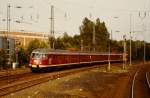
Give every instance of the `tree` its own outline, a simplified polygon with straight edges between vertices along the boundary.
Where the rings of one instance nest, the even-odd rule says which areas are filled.
[[[33,50],[39,48],[47,48],[48,46],[48,44],[46,42],[38,40],[39,39],[34,39],[34,40],[30,42],[27,48],[28,54],[30,55]]]
[[[67,49],[74,48],[76,50],[80,50],[80,35],[75,35],[72,37],[70,36],[65,32],[63,36],[64,37],[58,37],[56,40],[55,45],[55,49]]]
[[[72,48],[72,44],[71,44],[73,40],[72,37],[71,37],[65,32],[62,38],[63,46],[64,44],[65,49],[70,48]]]
[[[59,36],[56,40],[55,45],[55,49],[65,49],[65,48],[64,44],[61,38]]]
[[[93,47],[92,41],[93,29],[94,23],[91,21],[86,17],[85,17],[83,21],[81,26],[79,27],[80,29],[81,40],[83,40],[83,46],[85,51],[91,51],[92,49],[92,45]]]
[[[54,47],[55,43],[55,38],[53,36],[49,36],[48,41],[49,39],[49,43],[48,43],[50,48],[56,48]]]
[[[75,49],[80,50],[81,44],[81,40],[80,35],[74,35],[73,40],[71,44],[73,45],[73,48],[77,48]]]
[[[19,67],[25,65],[23,64],[27,64],[29,61],[29,57],[26,50],[22,47],[21,47],[18,52],[18,56],[19,60],[18,58],[19,66]]]
[[[109,34],[106,27],[104,22],[101,23],[99,18],[96,19],[95,31],[96,37],[95,35],[96,41],[96,50],[99,51],[107,51],[108,49],[107,50],[108,46],[107,48],[109,41]]]
[[[104,22],[101,23],[99,18],[96,19],[96,23],[95,23],[87,18],[88,17],[85,17],[81,26],[80,25],[80,30],[81,40],[83,40],[83,44],[84,50],[89,51],[91,51],[93,47],[93,32],[95,28],[95,43],[96,41],[95,45],[96,51],[107,51],[109,38],[109,34],[106,27]]]

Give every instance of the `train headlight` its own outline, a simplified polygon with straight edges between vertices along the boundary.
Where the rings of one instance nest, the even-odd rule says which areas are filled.
[[[39,60],[34,60],[35,65],[36,64],[39,64]]]

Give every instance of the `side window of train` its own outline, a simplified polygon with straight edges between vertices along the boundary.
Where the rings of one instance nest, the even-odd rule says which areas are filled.
[[[91,57],[93,56],[89,55],[90,60],[93,58]]]
[[[47,59],[48,59],[48,55],[47,54],[43,54],[42,57],[42,58]]]
[[[52,58],[50,57],[48,61],[50,65],[51,63],[52,65]]]

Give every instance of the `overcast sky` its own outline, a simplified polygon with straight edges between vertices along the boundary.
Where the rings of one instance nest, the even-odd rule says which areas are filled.
[[[125,34],[128,36],[130,31],[130,26],[133,33],[132,35],[134,40],[135,39],[139,39],[143,41],[144,37],[147,42],[149,40],[150,32],[150,11],[149,13],[150,7],[150,0],[0,0],[0,30],[5,30],[7,21],[6,23],[7,8],[7,4],[10,3],[11,7],[11,31],[19,31],[23,30],[31,32],[44,32],[48,33],[50,30],[50,6],[54,4],[55,22],[55,28],[56,36],[60,36],[65,32],[66,32],[70,35],[79,34],[79,27],[82,23],[84,17],[87,17],[94,21],[97,19],[95,18],[100,18],[100,20],[105,22],[109,32],[112,30],[112,34],[113,34],[112,38],[115,39],[122,39],[122,35]],[[19,23],[13,22],[17,20],[22,20],[23,22],[24,23]],[[131,19],[131,26],[130,23],[130,16],[132,16]],[[21,6],[21,8],[16,8],[17,6]],[[139,18],[139,11],[141,16]],[[114,18],[114,17],[118,17],[119,18]],[[146,11],[146,15],[144,14]],[[118,31],[120,32],[115,32]]]

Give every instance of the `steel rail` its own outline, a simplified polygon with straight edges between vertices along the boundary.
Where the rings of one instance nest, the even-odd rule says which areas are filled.
[[[150,84],[148,76],[148,72],[146,72],[146,80],[149,88],[150,90]]]
[[[134,75],[132,83],[132,87],[131,90],[132,88],[131,94],[131,98],[134,98],[134,92],[135,88],[134,90],[135,85],[136,77],[137,76],[139,71],[136,71],[136,73]],[[148,72],[146,72],[145,75],[148,88],[150,89],[150,84],[148,76]]]
[[[138,71],[135,72],[137,73],[135,73],[133,78],[132,85],[131,90],[132,88],[131,93],[131,98],[134,98],[134,92],[135,80],[138,73]]]

